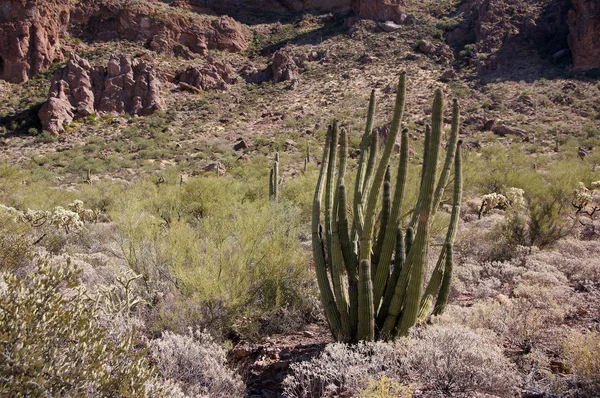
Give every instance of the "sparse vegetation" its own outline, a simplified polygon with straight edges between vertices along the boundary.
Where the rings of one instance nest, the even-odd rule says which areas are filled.
[[[600,166],[600,88],[597,73],[575,71],[567,47],[568,26],[559,25],[571,5],[547,7],[518,0],[493,0],[481,5],[453,0],[406,3],[397,26],[354,18],[347,12],[289,13],[283,10],[245,9],[252,0],[193,2],[178,1],[68,0],[74,13],[87,2],[102,9],[100,20],[72,15],[46,70],[21,85],[0,81],[0,396],[248,397],[534,397],[577,398],[599,396],[600,232],[598,221]],[[117,52],[153,65],[167,109],[150,115],[108,114],[95,108],[58,136],[45,130],[37,114],[47,98],[51,78],[72,50],[96,68]],[[179,75],[190,67],[222,65],[231,70],[229,82],[218,90],[182,89]],[[236,53],[213,48],[232,20],[199,14],[213,6],[247,24],[248,48]],[[290,70],[290,81],[255,84],[245,80],[273,64],[275,52],[286,45],[299,68]],[[125,5],[141,18],[124,30],[140,29],[139,42],[87,34],[96,24],[124,24],[118,10]],[[422,172],[437,164],[438,170],[427,178],[438,191],[431,203],[429,234],[420,233],[414,216],[421,189]],[[401,284],[414,300],[395,300],[393,330],[383,331],[396,289],[401,260],[411,283]],[[431,93],[439,89],[460,101],[462,118],[455,126],[452,111],[432,106]],[[408,74],[403,122],[391,125],[398,88],[394,70]],[[454,131],[460,131],[462,181],[452,165],[457,156],[434,160],[432,148],[453,155]],[[321,170],[325,193],[316,227],[312,225],[314,194]],[[431,114],[449,126],[439,129],[439,145],[424,142]],[[373,201],[366,195],[364,175],[374,149],[390,154],[373,156]],[[382,99],[370,116],[375,122],[364,128],[371,89]],[[373,291],[373,309],[359,313],[366,320],[359,329],[358,309],[369,308],[369,280]],[[405,187],[403,204],[395,203],[393,187]],[[345,207],[338,192],[344,159]],[[311,241],[315,235],[324,263],[312,254]],[[0,72],[12,69],[13,58],[1,57]],[[206,27],[206,41],[186,39]],[[345,222],[347,242],[334,242]],[[319,300],[324,285],[330,285],[330,300]],[[347,310],[350,328],[337,318]],[[358,266],[368,257],[373,272]],[[367,220],[373,233],[360,235]],[[247,33],[233,30],[233,41]],[[414,241],[412,253],[401,245]],[[233,146],[243,138],[243,150]]]

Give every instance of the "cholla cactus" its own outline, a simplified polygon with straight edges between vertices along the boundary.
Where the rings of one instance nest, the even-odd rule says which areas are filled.
[[[56,206],[54,210],[51,217],[51,224],[56,226],[59,228],[63,227],[67,235],[71,230],[76,231],[83,227],[83,222],[77,213],[71,210],[67,210],[60,206]]]
[[[78,214],[80,219],[84,222],[97,222],[98,218],[98,211],[93,209],[85,208],[82,200],[76,200],[66,206],[68,209]]]
[[[488,213],[494,209],[498,209],[505,210],[509,208],[516,210],[521,210],[525,208],[526,204],[524,196],[524,190],[519,188],[512,187],[506,190],[506,196],[498,193],[493,193],[487,194],[482,197],[482,204],[479,213],[479,218]]]
[[[491,193],[483,196],[482,199],[482,204],[479,211],[479,219],[481,216],[486,214],[493,209],[506,209],[509,205],[509,201],[507,197],[501,194],[495,193]]]
[[[510,207],[517,210],[525,208],[526,202],[524,196],[524,190],[519,188],[511,187],[506,192],[506,197],[509,201]]]
[[[582,211],[593,199],[593,192],[586,188],[584,182],[579,182],[577,187],[574,192],[574,196],[572,204],[579,210],[577,211]],[[593,183],[592,186],[593,188],[595,183]]]

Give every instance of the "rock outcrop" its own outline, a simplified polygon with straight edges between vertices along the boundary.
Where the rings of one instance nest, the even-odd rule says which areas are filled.
[[[298,54],[293,46],[289,45],[280,49],[275,52],[269,65],[264,70],[258,70],[252,66],[246,67],[239,72],[246,82],[254,84],[260,84],[266,81],[280,82],[287,81],[297,81],[300,75],[307,67],[307,62],[312,62],[316,61],[323,62],[327,62],[329,55],[327,51],[310,51],[306,54]]]
[[[69,22],[68,0],[2,0],[0,7],[0,79],[15,83],[23,83],[33,76],[45,70],[54,62],[61,61],[63,57],[60,47],[60,37]]]
[[[200,66],[192,66],[180,73],[177,77],[180,87],[188,87],[186,85],[205,91],[214,90],[219,90],[226,91],[230,85],[234,84],[238,81],[235,75],[235,71],[227,64],[216,61],[206,65]]]
[[[600,68],[600,0],[572,0],[573,5],[573,9],[569,11],[568,18],[569,31],[568,41],[573,57],[573,64],[575,69],[580,70],[587,70],[596,68]]]
[[[232,18],[226,16],[220,17],[201,16],[190,11],[153,2],[137,2],[100,0],[83,4],[72,12],[71,17],[74,27],[73,34],[80,37],[105,41],[123,39],[144,43],[156,51],[173,52],[177,55],[188,54],[182,46],[194,53],[205,55],[211,49],[239,52],[248,46],[250,33],[249,29]]]
[[[570,2],[563,0],[548,0],[536,2],[525,2],[518,0],[469,0],[461,5],[458,12],[462,22],[446,36],[448,44],[460,50],[468,43],[472,46],[461,54],[461,58],[474,65],[480,74],[501,69],[515,64],[515,60],[519,59],[531,65],[532,57],[544,56],[549,58],[558,51],[567,47],[568,27],[565,22]]]
[[[358,18],[365,19],[388,21],[392,21],[396,23],[402,23],[406,19],[406,15],[403,11],[405,4],[405,0],[354,0],[352,7],[354,13]]]
[[[127,113],[134,115],[148,115],[157,110],[164,109],[165,104],[160,92],[160,84],[154,73],[153,69],[146,61],[132,60],[123,55],[112,55],[106,68],[93,69],[88,61],[72,54],[67,64],[56,70],[52,79],[47,102],[43,105],[38,114],[45,130],[55,134],[65,132],[65,127],[75,119],[85,117],[97,112],[118,114]]]

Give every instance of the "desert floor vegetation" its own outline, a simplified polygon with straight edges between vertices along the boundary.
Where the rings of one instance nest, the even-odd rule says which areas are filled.
[[[429,1],[406,4],[406,20],[397,26],[356,19],[344,12],[267,14],[256,20],[253,12],[241,25],[249,41],[244,50],[228,52],[207,46],[202,55],[188,52],[185,44],[169,42],[168,51],[156,51],[150,43],[122,38],[102,41],[78,36],[74,21],[61,39],[66,58],[21,85],[0,81],[0,397],[246,397],[587,398],[600,396],[600,81],[596,73],[575,71],[570,62],[545,48],[516,53],[514,62],[496,62],[493,45],[527,39],[499,35],[497,31],[526,32],[537,24],[518,25],[522,14],[538,18],[553,10],[515,0],[486,2],[511,15],[495,18],[488,35],[499,40],[449,44],[451,33],[466,27],[463,1]],[[404,177],[404,202],[393,210],[401,222],[401,240],[392,227],[394,242],[404,242],[422,192],[439,187],[441,194],[426,215],[431,218],[419,250],[420,280],[436,282],[442,269],[452,269],[451,279],[421,317],[412,309],[411,321],[384,334],[375,308],[367,317],[374,330],[348,328],[349,333],[331,332],[333,314],[345,305],[336,300],[359,278],[330,249],[332,232],[327,219],[347,221],[350,240],[359,241],[364,176],[368,153],[377,153],[371,166],[384,196]],[[65,125],[62,135],[45,131],[38,116],[55,71],[65,66],[69,50],[88,60],[95,69],[119,51],[136,60],[151,61],[166,106],[148,116],[92,112]],[[211,23],[221,18],[196,15],[207,11],[195,1],[102,0],[109,11],[121,7],[157,7],[150,21],[173,29],[170,18]],[[182,88],[178,76],[189,67],[228,64],[232,78],[223,89]],[[377,195],[367,215],[373,232],[373,250],[344,247],[357,258],[379,257],[377,239],[385,241],[390,204]],[[252,83],[249,77],[270,72],[275,54],[283,48],[291,53],[290,80]],[[344,150],[346,212],[340,211],[336,173],[322,167],[331,152]],[[438,121],[434,131],[439,161],[427,156],[426,131]],[[402,122],[393,123],[395,99],[406,88]],[[315,212],[315,190],[321,176],[326,184],[322,210]],[[365,128],[372,89],[378,98],[371,128]],[[322,281],[333,284],[335,300],[323,300]],[[386,263],[392,276],[400,243]],[[383,302],[389,283],[376,286]],[[398,319],[409,313],[406,306],[396,308]],[[428,163],[438,172],[421,172]],[[406,77],[406,87],[397,84],[400,76]],[[399,138],[386,145],[390,132]],[[0,72],[9,60],[0,57]],[[76,8],[87,0],[68,2]],[[438,300],[446,311],[435,311]],[[331,139],[339,131],[339,146]]]

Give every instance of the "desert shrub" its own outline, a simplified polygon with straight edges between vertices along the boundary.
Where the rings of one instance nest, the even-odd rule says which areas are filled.
[[[0,213],[0,271],[16,269],[28,264],[29,260],[33,254],[33,247],[30,240],[30,227],[25,224],[20,224],[13,222],[12,217],[6,214]]]
[[[581,396],[597,396],[600,392],[600,333],[594,332],[583,333],[576,331],[571,331],[565,340],[563,348],[564,356],[576,382],[580,390]]]
[[[204,332],[190,330],[187,335],[180,335],[165,331],[161,338],[151,342],[151,354],[157,364],[159,375],[163,378],[175,382],[187,395],[195,397],[211,397],[219,398],[240,397],[244,395],[244,386],[239,375],[235,374],[227,365],[226,349],[214,341],[210,335]]]
[[[77,283],[78,270],[68,264],[53,268],[46,262],[38,262],[35,271],[22,280],[11,274],[5,275],[6,289],[0,293],[0,372],[0,395],[7,396],[161,396],[159,391],[146,392],[146,383],[152,376],[152,372],[142,352],[133,348],[133,336],[120,336],[120,341],[114,341],[104,328],[96,324],[94,311],[88,306],[81,293],[73,290]],[[63,295],[63,288],[71,289],[68,293]]]
[[[354,346],[338,343],[328,344],[320,356],[309,361],[295,363],[291,365],[291,373],[284,381],[284,396],[289,397],[307,398],[328,396],[337,394],[342,395],[347,394],[356,395],[367,387],[370,382],[386,376],[395,377],[399,370],[399,357],[394,345],[382,342],[362,342]]]
[[[285,397],[318,397],[334,395],[369,396],[408,396],[413,386],[423,391],[450,396],[478,393],[491,393],[500,396],[513,396],[513,387],[519,383],[519,377],[516,368],[502,353],[502,349],[487,336],[481,335],[466,327],[455,324],[450,326],[438,325],[416,330],[408,337],[400,339],[397,343],[365,342],[352,346],[336,343],[327,346],[321,356],[310,361],[293,364],[291,374],[284,381]]]
[[[434,391],[449,396],[471,395],[475,393],[488,393],[500,396],[514,396],[514,387],[519,381],[519,376],[514,365],[503,355],[501,347],[495,344],[493,340],[466,327],[458,325],[428,327],[416,330],[410,338],[402,339],[399,343],[402,368],[413,379],[418,380],[424,389]]]
[[[414,389],[409,386],[406,386],[395,380],[387,376],[384,376],[380,378],[381,379],[369,381],[365,387],[359,391],[359,397],[364,398],[409,398],[413,397]]]
[[[146,181],[127,189],[114,201],[109,212],[117,227],[115,239],[123,257],[134,272],[142,276],[149,293],[156,291],[168,293],[154,315],[154,325],[184,333],[189,325],[197,325],[221,332],[235,330],[252,339],[262,334],[260,320],[270,313],[286,307],[290,314],[301,314],[312,311],[311,299],[314,290],[308,267],[308,255],[297,238],[303,233],[299,210],[288,202],[275,203],[269,202],[266,195],[256,200],[248,200],[245,196],[246,183],[211,176],[188,180],[182,187],[175,183],[156,184]],[[194,317],[183,322],[174,318],[166,308],[181,308]]]

